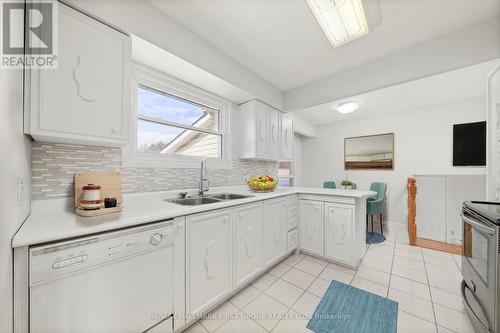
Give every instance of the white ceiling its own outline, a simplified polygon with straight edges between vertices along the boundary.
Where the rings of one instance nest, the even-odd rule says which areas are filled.
[[[500,14],[500,0],[379,0],[382,23],[370,34],[336,49],[332,48],[303,0],[210,0],[149,0],[168,15],[225,52],[239,62],[283,90],[288,90],[341,71],[404,49]]]
[[[290,113],[314,125],[320,125],[386,113],[397,112],[408,112],[420,108],[486,95],[486,82],[487,76],[494,66],[499,63],[499,60],[494,60],[414,81],[406,83],[327,103]],[[357,111],[349,114],[342,114],[336,111],[334,106],[349,100],[353,100],[359,102],[361,106]]]
[[[256,97],[243,90],[205,71],[151,43],[135,35],[131,35],[132,55],[133,60],[163,72],[189,83],[225,98],[236,103],[243,103]]]

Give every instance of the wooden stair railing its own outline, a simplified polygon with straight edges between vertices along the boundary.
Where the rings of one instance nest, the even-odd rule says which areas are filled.
[[[417,243],[416,220],[416,201],[417,187],[415,178],[408,178],[407,181],[408,203],[407,230],[408,230],[409,244],[415,246]]]
[[[416,203],[417,187],[415,178],[407,178],[408,206],[407,224],[409,243],[410,245],[425,248],[461,255],[462,251],[462,247],[458,245],[453,244],[449,244],[445,242],[438,241],[422,238],[417,238],[416,213],[417,208]],[[463,237],[467,237],[467,233],[466,235]]]

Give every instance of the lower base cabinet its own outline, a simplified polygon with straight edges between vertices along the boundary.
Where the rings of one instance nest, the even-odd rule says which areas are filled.
[[[232,210],[222,210],[214,212],[198,214],[187,217],[187,236],[188,234],[186,256],[187,260],[186,267],[187,271],[186,298],[186,306],[188,314],[204,313],[203,312],[229,295],[232,290],[232,241],[233,237],[232,232]]]
[[[233,228],[234,230],[234,274],[235,288],[238,288],[248,282],[260,273],[263,268],[263,203],[247,205],[235,209],[235,216]]]
[[[288,252],[287,244],[288,234],[298,231],[296,229],[287,234],[290,197],[285,197],[257,203],[239,206],[233,209],[224,209],[188,216],[186,220],[186,311],[188,315],[196,315],[205,313],[229,297],[234,290],[242,288],[266,269],[285,257]]]
[[[349,264],[353,264],[354,256],[354,248],[355,244],[353,235],[354,219],[354,206],[350,205],[333,203],[325,203],[325,257]]]
[[[276,262],[285,256],[287,251],[288,207],[286,199],[275,199],[264,202],[264,233],[263,237],[264,245],[263,243],[264,257],[264,266],[269,266]]]
[[[355,245],[356,243],[354,235],[355,218],[355,205],[313,200],[299,200],[300,249],[308,253],[337,261],[337,262],[351,266],[358,265],[355,261]]]
[[[301,232],[300,233],[300,248],[312,254],[323,256],[324,254],[324,207],[325,203],[320,201],[304,200],[299,200],[299,223]]]

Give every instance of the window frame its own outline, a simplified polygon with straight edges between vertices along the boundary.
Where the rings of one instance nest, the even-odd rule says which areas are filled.
[[[198,104],[206,106],[219,111],[219,130],[216,134],[221,136],[221,158],[205,157],[209,167],[221,169],[228,169],[232,167],[230,128],[230,116],[232,103],[220,97],[188,83],[175,78],[147,66],[135,63],[132,65],[131,88],[130,137],[130,141],[122,150],[122,164],[126,167],[154,167],[177,168],[198,168],[203,157],[175,154],[162,154],[138,151],[137,142],[137,133],[139,117],[137,101],[138,89],[140,85]],[[165,120],[158,122],[156,118],[152,119],[156,123],[179,128],[190,129],[200,132],[213,134],[214,131],[193,129],[192,126],[179,124]],[[140,115],[141,120],[149,117]]]

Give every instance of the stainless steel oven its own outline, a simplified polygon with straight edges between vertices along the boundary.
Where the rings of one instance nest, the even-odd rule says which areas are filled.
[[[499,270],[499,237],[500,203],[495,203],[473,201],[465,202],[462,209],[463,233],[463,242],[462,265],[463,280],[461,286],[462,300],[476,332],[489,332],[500,333],[499,322],[499,308],[497,303],[500,299],[498,286]]]

